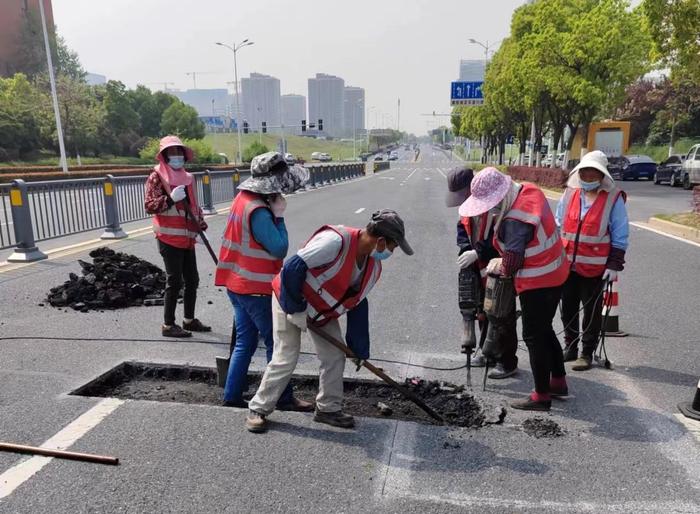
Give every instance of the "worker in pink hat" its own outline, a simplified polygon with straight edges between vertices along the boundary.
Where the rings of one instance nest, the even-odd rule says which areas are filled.
[[[177,136],[170,135],[161,139],[158,153],[156,158],[158,162],[146,183],[145,200],[145,208],[148,213],[153,215],[153,229],[158,242],[159,251],[164,261],[167,278],[164,303],[164,323],[162,327],[162,335],[168,337],[191,337],[191,331],[206,332],[211,331],[211,327],[205,325],[195,318],[195,309],[197,290],[199,282],[195,250],[195,241],[199,230],[206,230],[207,226],[203,219],[202,211],[197,202],[194,185],[194,177],[185,170],[185,163],[193,160],[193,150],[184,145]],[[184,282],[184,318],[182,327],[176,324],[175,313],[179,292]],[[190,210],[197,219],[191,219],[185,208],[185,203],[189,204]]]
[[[501,256],[490,261],[487,267],[487,273],[513,278],[514,286],[520,300],[522,314],[523,338],[529,350],[530,362],[535,384],[535,391],[525,400],[512,402],[512,408],[536,411],[550,411],[552,396],[568,396],[562,349],[553,328],[552,323],[561,295],[562,286],[568,276],[569,264],[560,239],[553,214],[542,191],[536,186],[527,182],[518,184],[491,166],[477,174],[471,184],[471,194],[459,208],[460,217],[473,217],[487,212],[495,217],[493,245]]]

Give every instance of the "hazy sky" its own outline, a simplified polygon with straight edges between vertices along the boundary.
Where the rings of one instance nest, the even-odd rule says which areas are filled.
[[[198,88],[230,87],[225,83],[233,80],[232,52],[214,44],[218,40],[229,44],[248,38],[256,43],[238,52],[239,78],[255,71],[280,78],[282,94],[291,93],[307,94],[307,78],[320,71],[345,78],[346,84],[366,88],[366,107],[376,107],[368,115],[368,125],[396,126],[397,98],[401,99],[400,128],[418,134],[449,120],[424,117],[421,113],[449,113],[450,81],[457,79],[460,58],[483,59],[483,48],[468,43],[469,38],[492,42],[507,36],[512,12],[523,0],[429,0],[356,0],[343,2],[334,0],[53,0],[54,19],[59,32],[79,55],[85,70],[119,80],[132,87],[141,82],[153,89],[163,89],[163,81],[174,82],[174,88],[192,88],[192,77],[185,74],[190,71],[212,72],[196,76]]]

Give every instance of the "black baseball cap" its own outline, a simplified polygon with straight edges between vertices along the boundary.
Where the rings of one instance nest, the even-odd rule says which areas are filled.
[[[448,193],[446,194],[445,201],[447,207],[456,207],[462,204],[470,191],[470,186],[474,176],[473,170],[464,166],[460,166],[453,169],[448,173],[447,177]]]
[[[386,209],[381,209],[372,214],[369,225],[372,226],[376,234],[396,242],[406,255],[412,255],[415,253],[405,238],[405,233],[404,222],[394,210]]]

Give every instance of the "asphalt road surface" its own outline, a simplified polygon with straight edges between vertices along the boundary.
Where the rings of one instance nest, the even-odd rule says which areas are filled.
[[[504,424],[476,430],[446,428],[385,419],[359,418],[356,430],[346,431],[314,423],[308,414],[274,412],[270,432],[258,436],[244,431],[244,409],[142,401],[118,402],[66,394],[122,362],[130,360],[214,366],[214,356],[224,354],[231,323],[231,308],[224,292],[212,285],[213,264],[201,247],[198,252],[201,279],[197,316],[215,327],[207,343],[161,340],[161,308],[135,308],[121,311],[85,314],[38,306],[49,287],[62,283],[70,272],[78,272],[77,259],[87,259],[87,249],[20,268],[0,268],[0,433],[4,441],[39,445],[59,434],[73,450],[119,456],[119,467],[0,454],[0,512],[561,512],[698,512],[700,508],[700,444],[696,427],[678,418],[676,403],[692,399],[700,372],[700,343],[697,332],[700,247],[633,227],[627,267],[621,279],[621,326],[630,337],[608,340],[607,348],[615,368],[568,374],[571,398],[555,403],[552,412],[541,417],[557,422],[566,432],[561,438],[536,439],[522,431],[522,422],[533,414],[509,410]],[[465,383],[465,371],[433,371],[414,366],[457,367],[465,362],[459,351],[459,315],[456,299],[455,209],[444,208],[445,175],[453,164],[443,153],[424,146],[419,161],[400,160],[389,170],[365,178],[289,197],[286,219],[294,249],[324,222],[363,226],[373,210],[388,206],[402,214],[415,255],[410,258],[398,252],[385,263],[382,279],[369,297],[373,356],[410,364],[381,364],[394,377],[416,376]],[[497,405],[524,396],[533,388],[526,350],[519,350],[520,374],[502,382],[490,381],[486,394],[475,388],[473,393]],[[112,247],[161,264],[152,235],[143,235],[112,243]],[[630,185],[630,205],[651,203],[644,194],[671,189],[642,183]],[[209,217],[210,239],[217,240],[224,228],[225,216]],[[299,371],[317,373],[315,357],[301,356]],[[115,342],[98,340],[116,337],[155,341]],[[256,355],[252,368],[263,369],[263,355]],[[482,371],[475,369],[473,380],[480,384]],[[59,336],[75,340],[53,341],[44,338]],[[348,365],[346,377],[359,375]]]

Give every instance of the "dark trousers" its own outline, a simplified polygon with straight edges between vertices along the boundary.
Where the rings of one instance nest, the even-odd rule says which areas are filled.
[[[602,293],[603,285],[602,277],[584,277],[572,271],[562,289],[562,322],[565,328],[565,344],[578,346],[579,337],[582,342],[582,353],[591,357],[595,350],[601,329],[602,319],[602,309],[603,297]],[[582,336],[580,336],[579,321],[580,304],[584,304],[583,315]]]
[[[550,376],[557,377],[565,376],[565,372],[562,349],[556,335],[552,325],[561,294],[561,287],[552,287],[525,291],[519,295],[522,312],[522,334],[529,351],[530,362],[535,384],[535,391],[539,393],[550,393]]]
[[[164,308],[164,325],[175,325],[175,313],[179,292],[184,282],[184,318],[194,319],[197,289],[199,282],[195,250],[178,248],[164,243],[158,240],[159,252],[163,258],[166,272],[167,280],[165,291]]]
[[[517,319],[514,307],[512,316],[502,322],[497,330],[498,346],[501,349],[502,355],[499,361],[503,366],[505,370],[509,371],[517,368],[518,361],[517,354],[518,345],[517,326]],[[489,319],[485,319],[479,322],[480,334],[486,334],[489,327]],[[479,347],[483,347],[484,338],[482,336]]]

